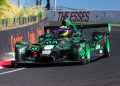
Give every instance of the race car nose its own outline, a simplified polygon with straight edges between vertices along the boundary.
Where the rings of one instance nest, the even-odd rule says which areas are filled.
[[[55,61],[55,58],[52,56],[44,56],[40,57],[40,62],[43,63],[50,63]]]

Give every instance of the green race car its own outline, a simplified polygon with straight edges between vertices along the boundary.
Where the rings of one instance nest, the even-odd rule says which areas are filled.
[[[111,29],[111,24],[99,24],[81,25],[76,25],[72,23],[68,20],[65,20],[64,22],[67,27],[60,28],[62,27],[58,26],[46,26],[45,29],[45,34],[39,37],[37,42],[33,44],[24,41],[16,43],[15,48],[15,62],[18,63],[30,63],[43,64],[52,63],[71,62],[79,62],[83,64],[89,63],[92,60],[94,60],[102,56],[106,57],[106,58],[110,56],[110,40],[109,36]],[[101,31],[97,32],[99,31],[92,32],[91,39],[86,38],[84,33],[83,32],[84,29],[89,29],[87,30],[94,28],[101,28],[104,27],[108,27],[108,31],[107,32]],[[69,32],[69,35],[63,35],[66,37],[64,37],[60,35],[61,33],[66,32],[64,31]],[[46,30],[49,30],[49,33],[47,33],[48,31]]]

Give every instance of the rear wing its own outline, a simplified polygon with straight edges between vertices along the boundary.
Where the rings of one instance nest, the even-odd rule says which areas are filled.
[[[52,30],[56,30],[54,29],[61,27],[59,26],[44,26],[44,33],[51,32]]]
[[[108,29],[108,33],[112,32],[111,31],[111,29],[112,25],[109,23],[105,23],[107,24],[82,24],[76,25],[74,26],[78,28],[76,29],[82,29],[80,30],[87,29],[98,28],[102,28],[107,27]],[[59,29],[60,26],[45,26],[44,29],[46,33],[47,29],[52,30],[60,30],[60,27]],[[73,29],[75,27],[73,27],[71,28],[65,28],[62,30],[75,30]]]
[[[102,28],[107,27],[108,29],[109,34],[111,31],[111,27],[112,27],[111,23],[107,23],[105,24],[85,24],[87,25],[83,24],[84,25],[80,24],[82,25],[76,25],[78,29],[87,29],[98,28]]]

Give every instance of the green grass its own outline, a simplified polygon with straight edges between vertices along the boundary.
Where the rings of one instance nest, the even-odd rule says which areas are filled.
[[[101,23],[91,22],[72,22],[75,24],[99,24]],[[120,26],[120,24],[115,24],[111,23],[113,27],[114,26]]]
[[[120,24],[112,24],[112,26],[120,26]]]

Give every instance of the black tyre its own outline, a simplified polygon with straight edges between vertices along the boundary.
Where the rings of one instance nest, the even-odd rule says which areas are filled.
[[[103,53],[105,58],[111,57],[110,56],[110,49],[111,45],[110,44],[110,40],[108,36],[105,36],[104,38],[103,49]]]
[[[82,64],[85,64],[90,63],[91,52],[90,49],[90,45],[91,44],[87,43],[86,42],[85,47],[83,47],[81,51],[80,47],[76,50],[78,50],[77,54],[78,52],[77,57],[78,58],[79,58]]]
[[[26,58],[25,59],[26,55],[26,48],[28,47],[29,43],[27,42],[22,43],[24,42],[18,42],[17,44],[16,42],[15,49],[15,61],[20,62],[25,60]]]
[[[90,63],[91,52],[90,49],[90,44],[87,43],[85,46],[85,55],[83,59],[82,60],[82,64],[86,64]]]

